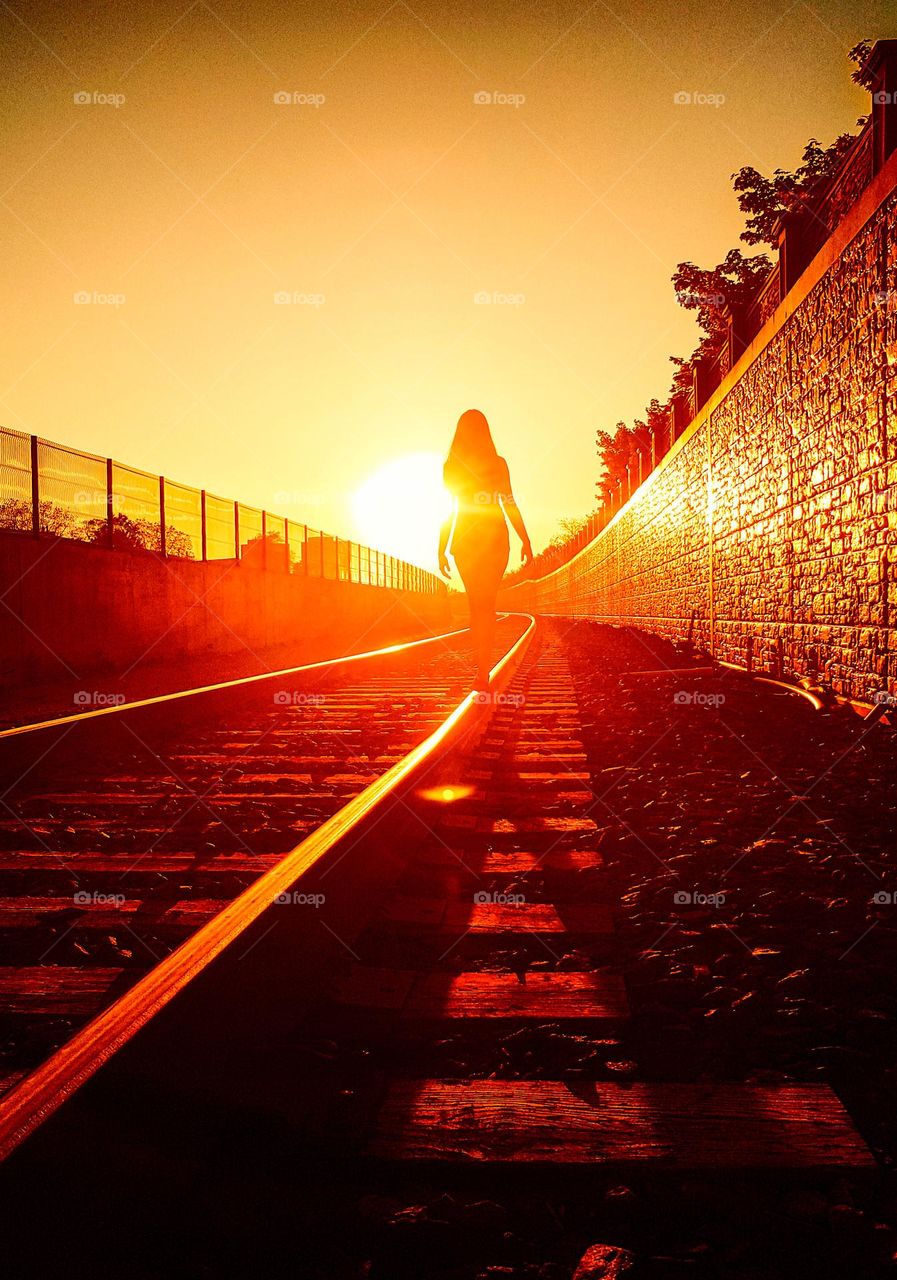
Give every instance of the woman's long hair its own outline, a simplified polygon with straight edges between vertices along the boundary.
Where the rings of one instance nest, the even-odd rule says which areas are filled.
[[[444,469],[444,484],[454,494],[473,488],[491,488],[497,482],[499,471],[499,459],[486,417],[481,411],[472,409],[464,412],[458,421]]]

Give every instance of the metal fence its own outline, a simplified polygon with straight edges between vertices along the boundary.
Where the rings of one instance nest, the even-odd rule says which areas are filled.
[[[124,551],[200,561],[233,559],[254,568],[432,594],[446,590],[436,575],[384,553],[269,512],[118,463],[7,428],[0,428],[0,529],[38,537],[60,537]]]

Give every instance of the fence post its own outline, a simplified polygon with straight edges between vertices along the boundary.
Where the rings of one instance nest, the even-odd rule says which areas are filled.
[[[38,449],[38,438],[33,434],[30,439],[31,475],[32,521],[32,536],[40,538],[40,495]]]
[[[206,489],[200,490],[201,522],[201,558],[203,562],[207,561],[207,532],[206,509]]]
[[[239,561],[241,559],[240,552],[240,532],[239,509],[239,503],[235,499],[234,504],[234,541],[235,553],[234,558]]]
[[[262,558],[262,568],[266,569],[268,565],[267,542],[267,523],[266,512],[263,508],[261,515]]]
[[[159,501],[160,523],[160,555],[165,558],[167,553],[166,540],[165,491],[165,485],[164,476],[159,476]]]
[[[291,571],[289,525],[289,518],[284,518],[284,544],[285,572],[290,573]]]
[[[106,458],[106,493],[107,515],[106,521],[108,544],[110,549],[114,548],[113,498],[113,462],[111,458]]]
[[[873,133],[873,172],[877,173],[884,165],[891,153],[897,146],[897,40],[880,40],[875,43],[863,68],[871,81],[872,89],[871,125]]]

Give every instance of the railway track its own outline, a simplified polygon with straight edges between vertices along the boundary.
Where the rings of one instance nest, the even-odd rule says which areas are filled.
[[[72,1035],[274,865],[289,851],[431,733],[460,698],[466,653],[463,635],[401,647],[360,665],[356,660],[324,663],[128,707],[0,733],[3,784],[0,830],[0,1094],[10,1090]],[[507,636],[520,627],[505,623]]]
[[[469,697],[446,718],[455,672],[435,657],[400,706],[404,735],[397,733],[392,676],[375,691],[394,706],[384,717],[384,749],[359,764],[372,685],[337,686],[333,734],[296,725],[275,752],[263,720],[242,726],[232,742],[209,726],[178,753],[178,766],[194,797],[214,778],[225,789],[212,795],[246,820],[233,842],[198,859],[183,834],[209,835],[201,824],[175,834],[163,820],[152,867],[134,866],[133,874],[189,886],[181,898],[210,913],[206,928],[150,971],[133,946],[137,982],[119,1024],[112,1005],[96,1044],[83,1032],[77,1058],[40,1084],[6,1131],[17,1205],[30,1206],[44,1193],[63,1206],[59,1240],[101,1202],[104,1222],[128,1233],[128,1263],[115,1275],[279,1275],[411,1280],[512,1276],[567,1280],[591,1237],[595,1277],[622,1275],[633,1259],[613,1238],[669,1234],[725,1216],[718,1197],[722,1182],[769,1227],[784,1192],[814,1196],[840,1178],[869,1179],[876,1161],[828,1084],[679,1078],[688,1045],[674,1041],[647,1069],[639,1067],[643,1014],[634,1006],[618,924],[621,896],[631,888],[624,860],[611,854],[601,800],[614,776],[638,761],[597,761],[559,626],[538,629],[511,618],[501,625],[508,648],[487,701]],[[632,1276],[795,1275],[793,1255],[761,1271],[733,1253],[723,1271],[699,1252],[654,1261]],[[54,840],[79,794],[30,791],[32,821],[52,819]],[[157,777],[117,774],[135,810],[158,821]],[[130,911],[139,944],[173,947],[155,912]],[[82,847],[84,883],[105,885],[111,856]],[[294,852],[257,851],[259,838],[272,829],[306,836]],[[263,748],[238,788],[223,756],[253,745]],[[536,1221],[559,1261],[536,1260],[523,1240]],[[151,980],[201,943],[162,999]],[[813,1274],[841,1274],[842,1260],[822,1248]],[[128,965],[109,966],[106,943],[91,952],[93,976]],[[350,755],[336,759],[339,730],[361,734]],[[58,1086],[69,1099],[46,1124],[38,1123]],[[107,935],[84,921],[71,945]],[[628,658],[634,679],[658,674],[640,670],[636,645]],[[89,1249],[84,1272],[96,1275],[96,1248]],[[112,798],[121,835],[129,823]]]

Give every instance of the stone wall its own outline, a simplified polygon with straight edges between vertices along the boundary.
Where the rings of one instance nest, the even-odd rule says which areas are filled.
[[[883,688],[897,694],[897,620],[891,604],[897,596],[897,394],[897,157],[895,153],[869,185],[726,378],[665,458],[598,537],[573,560],[551,575],[502,592],[501,605],[547,613],[579,614],[642,627],[672,638],[688,636],[723,660],[746,666],[751,643],[755,666],[819,680],[840,695],[868,702]]]

